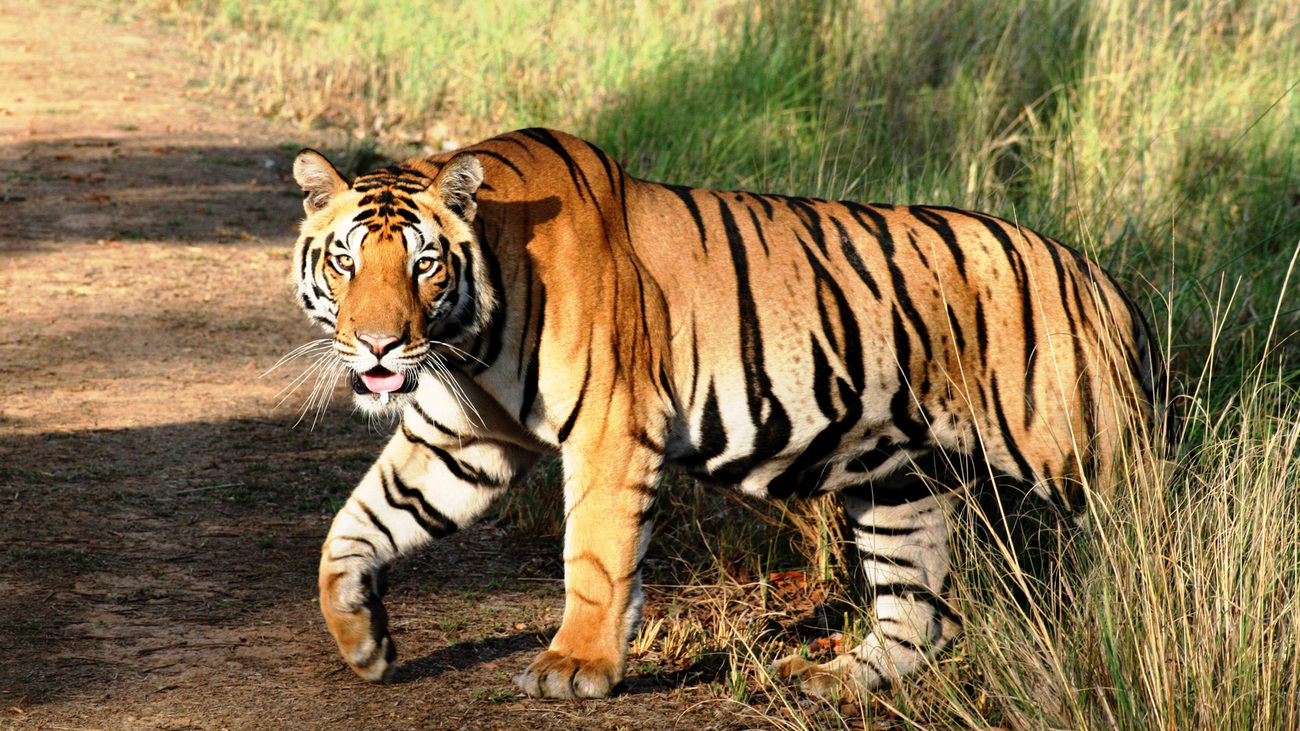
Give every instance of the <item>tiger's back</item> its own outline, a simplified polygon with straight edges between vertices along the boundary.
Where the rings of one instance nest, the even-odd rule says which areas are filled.
[[[1150,420],[1160,360],[1141,314],[1108,274],[1071,248],[999,218],[946,207],[873,205],[666,185],[633,179],[593,145],[558,133],[526,131],[483,142],[490,179],[507,181],[509,200],[555,200],[559,210],[584,211],[593,231],[573,230],[527,247],[548,319],[576,335],[615,321],[618,347],[594,354],[665,393],[673,408],[664,456],[699,477],[742,487],[747,493],[779,497],[814,494],[877,480],[932,449],[971,454],[980,444],[997,471],[1032,482],[1085,477],[1103,470],[1132,419]],[[558,356],[591,348],[592,340],[579,337],[556,348]],[[642,361],[624,351],[632,342],[654,355]],[[576,367],[570,380],[591,375]]]

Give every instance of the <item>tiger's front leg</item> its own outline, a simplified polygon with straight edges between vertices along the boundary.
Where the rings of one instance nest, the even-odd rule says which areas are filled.
[[[643,441],[628,437],[614,438],[605,433],[597,435],[574,435],[564,447],[566,523],[564,556],[566,601],[562,624],[547,650],[539,655],[524,672],[513,680],[529,696],[569,699],[606,697],[623,678],[629,642],[637,631],[643,602],[640,571],[651,532],[651,515],[662,462],[661,454]]]
[[[389,681],[396,669],[396,647],[388,631],[386,610],[383,605],[386,569],[393,561],[475,521],[534,460],[535,454],[513,445],[459,433],[453,428],[429,421],[408,407],[403,424],[337,515],[322,549],[319,572],[320,608],[346,662],[359,676],[373,682]]]

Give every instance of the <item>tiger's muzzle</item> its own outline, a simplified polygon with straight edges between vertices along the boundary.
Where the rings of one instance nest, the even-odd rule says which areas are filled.
[[[351,371],[350,384],[359,404],[364,407],[387,406],[392,396],[414,392],[418,384],[419,368],[414,359],[423,348],[410,345],[408,336],[379,333],[359,332],[354,335],[355,348],[344,358]]]

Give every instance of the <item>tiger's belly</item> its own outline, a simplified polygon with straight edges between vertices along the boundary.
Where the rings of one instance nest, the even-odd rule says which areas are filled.
[[[738,428],[729,432],[720,417],[720,410],[704,408],[694,427],[684,418],[676,421],[667,441],[665,460],[701,481],[737,488],[746,495],[764,498],[806,497],[863,486],[882,481],[933,449],[930,443],[911,440],[897,427],[887,421],[860,419],[823,420],[818,429],[815,424],[792,430],[788,440],[778,448],[772,440],[772,426],[760,424],[752,430]],[[746,444],[734,443],[746,430],[754,437]]]

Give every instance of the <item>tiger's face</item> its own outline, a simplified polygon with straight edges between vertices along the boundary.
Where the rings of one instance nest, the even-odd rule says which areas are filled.
[[[472,154],[458,155],[440,169],[429,166],[394,166],[360,177],[350,186],[321,154],[305,149],[294,162],[295,178],[304,191],[306,216],[296,251],[295,267],[300,302],[313,319],[333,334],[333,351],[349,375],[358,406],[371,413],[400,408],[408,394],[414,392],[422,375],[439,368],[437,347],[454,350],[476,334],[480,294],[474,286],[477,242],[472,224],[476,213],[475,194],[483,178],[482,166]]]

